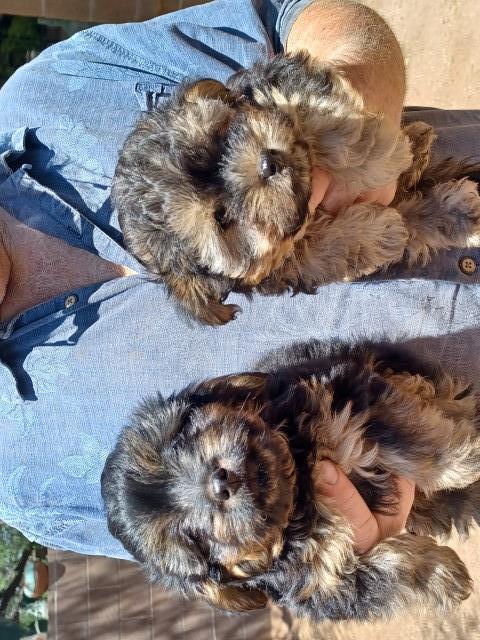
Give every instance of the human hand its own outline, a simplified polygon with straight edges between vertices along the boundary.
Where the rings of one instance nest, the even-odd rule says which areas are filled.
[[[344,516],[353,529],[356,549],[360,554],[368,551],[380,541],[390,536],[399,534],[404,528],[413,503],[415,492],[415,486],[413,482],[403,477],[396,478],[399,496],[398,506],[394,515],[387,515],[371,512],[354,486],[343,472],[329,460],[325,459],[317,463],[315,471],[315,491],[321,495],[323,502]]]
[[[318,205],[321,204],[323,209],[330,213],[335,213],[343,208],[359,202],[376,202],[388,206],[392,201],[395,195],[396,189],[396,181],[383,187],[365,192],[354,198],[346,191],[344,187],[336,183],[327,171],[319,167],[315,166],[312,170],[312,191],[309,206],[310,211],[314,212]]]

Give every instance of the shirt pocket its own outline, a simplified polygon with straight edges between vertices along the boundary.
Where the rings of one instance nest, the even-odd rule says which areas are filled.
[[[157,82],[138,82],[135,86],[135,94],[141,110],[143,112],[147,112],[161,105],[162,101],[170,97],[173,93],[177,85],[173,83]]]

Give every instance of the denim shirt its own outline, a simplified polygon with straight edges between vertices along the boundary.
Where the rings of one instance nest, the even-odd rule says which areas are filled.
[[[402,266],[366,281],[322,287],[316,296],[230,298],[244,308],[240,318],[221,328],[203,327],[181,315],[163,288],[146,280],[139,264],[124,249],[115,211],[110,207],[109,192],[119,147],[142,112],[162,102],[185,77],[204,77],[226,80],[231,73],[280,51],[293,21],[311,0],[219,0],[142,23],[97,26],[52,47],[17,72],[0,91],[0,205],[22,222],[108,260],[131,267],[140,274],[73,290],[26,311],[0,327],[0,518],[46,546],[94,554],[129,557],[107,530],[98,483],[103,464],[129,414],[141,398],[158,390],[165,395],[201,378],[252,368],[257,358],[268,350],[300,339],[387,335],[477,381],[480,373],[480,301],[479,272],[467,276],[458,267],[465,255],[480,263],[479,250],[442,252],[428,267],[407,272]],[[480,113],[431,111],[406,113],[406,119],[425,119],[436,125],[441,136],[437,152],[479,155]]]

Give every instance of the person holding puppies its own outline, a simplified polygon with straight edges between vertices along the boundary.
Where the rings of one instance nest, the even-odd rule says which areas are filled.
[[[409,349],[439,357],[445,367],[466,369],[473,380],[478,379],[479,253],[475,248],[440,251],[427,267],[400,265],[362,282],[336,283],[320,288],[315,296],[244,298],[232,293],[228,302],[240,302],[244,313],[225,327],[200,326],[180,313],[162,287],[148,279],[140,262],[124,247],[117,216],[109,198],[119,150],[141,115],[173,94],[178,84],[192,77],[209,77],[224,83],[233,73],[281,52],[303,51],[343,72],[371,112],[382,112],[394,128],[400,126],[406,77],[400,49],[387,24],[374,12],[354,2],[218,0],[144,23],[94,27],[50,48],[14,75],[0,92],[0,296],[0,458],[0,518],[43,544],[85,553],[130,557],[108,532],[100,492],[100,476],[106,459],[130,413],[143,397],[159,391],[166,396],[193,381],[249,369],[262,353],[296,340],[366,337],[386,332],[391,340],[401,339]],[[395,516],[372,513],[341,470],[325,460],[318,471],[324,496],[351,520],[359,553],[405,526],[415,490],[408,478],[399,478],[400,504]],[[480,130],[480,112],[450,113],[446,112],[405,113],[404,122],[423,120],[436,127],[440,139],[433,150],[439,155],[474,156]],[[313,167],[309,194],[311,211],[320,204],[332,214],[351,203],[351,194],[323,167]],[[354,196],[361,201],[390,205],[396,190],[395,181]]]

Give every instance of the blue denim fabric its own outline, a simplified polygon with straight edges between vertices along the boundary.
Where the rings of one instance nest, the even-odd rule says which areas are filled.
[[[0,518],[46,545],[86,553],[129,557],[107,531],[98,484],[103,464],[131,410],[143,396],[159,390],[166,395],[194,380],[249,368],[267,350],[299,339],[389,335],[478,381],[480,370],[480,294],[478,273],[468,277],[458,270],[458,259],[467,253],[480,262],[478,250],[443,252],[428,268],[408,273],[402,268],[370,281],[323,287],[316,296],[256,298],[251,302],[240,296],[231,296],[244,310],[239,319],[222,328],[201,327],[180,315],[161,287],[148,282],[141,274],[71,291],[41,304],[0,327]],[[54,46],[17,72],[0,91],[0,205],[26,224],[113,261],[141,270],[135,260],[124,250],[115,212],[109,202],[109,191],[119,146],[142,111],[159,103],[186,76],[207,76],[225,80],[235,69],[278,52],[305,1],[219,0],[143,23],[94,27]],[[433,121],[442,133],[438,152],[478,153],[480,112],[433,112],[406,114],[411,120],[422,116]]]

